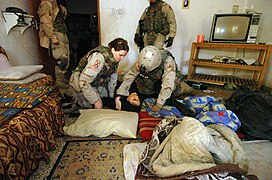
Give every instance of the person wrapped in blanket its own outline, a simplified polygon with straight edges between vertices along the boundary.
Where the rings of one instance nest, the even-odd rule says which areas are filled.
[[[78,105],[83,108],[92,108],[99,109],[103,108],[103,103],[101,98],[106,97],[114,98],[114,92],[117,81],[117,71],[120,60],[121,62],[127,54],[129,50],[128,42],[122,38],[116,38],[109,43],[108,46],[100,46],[90,51],[81,59],[77,68],[73,72],[70,78],[70,87],[66,94],[74,99],[77,104]],[[75,109],[71,108],[65,112],[69,113],[68,111],[72,112]]]
[[[183,95],[191,93],[192,88],[185,83],[185,82],[181,80],[181,75],[177,68],[176,61],[175,63],[174,56],[167,50],[160,50],[154,46],[146,46],[140,53],[136,62],[129,70],[125,75],[123,81],[118,89],[117,88],[115,101],[116,109],[120,110],[125,108],[123,99],[126,99],[132,105],[139,107],[138,111],[140,110],[140,106],[144,99],[149,98],[156,98],[156,103],[150,107],[152,111],[157,112],[161,109],[163,105],[170,105],[174,106],[186,115],[192,116],[192,112],[181,103],[176,100]]]

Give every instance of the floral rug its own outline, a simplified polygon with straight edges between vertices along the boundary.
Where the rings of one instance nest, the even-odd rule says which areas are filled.
[[[112,139],[111,140],[103,139],[67,141],[65,145],[49,175],[46,179],[102,179],[124,179],[123,164],[123,147],[127,144],[138,142],[141,142],[141,139],[126,139]]]

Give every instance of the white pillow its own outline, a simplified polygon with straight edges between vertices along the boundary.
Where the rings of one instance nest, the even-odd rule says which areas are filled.
[[[115,135],[122,136],[120,137],[136,138],[136,134],[138,125],[138,113],[134,112],[121,111],[108,109],[88,109],[86,110],[80,110],[80,115],[76,122],[67,127],[68,126],[64,126],[63,130],[66,135],[75,136],[85,137],[93,135],[99,137],[106,137],[112,134]]]
[[[39,71],[43,68],[43,65],[26,65],[24,66],[13,66],[6,69],[1,70],[0,73],[0,80],[19,80],[29,76]]]
[[[0,54],[0,70],[6,69],[10,67],[11,67],[11,65],[9,61],[5,55],[1,53]]]
[[[23,79],[17,80],[0,80],[1,83],[18,84],[27,84],[39,79],[46,77],[47,75],[43,73],[37,73],[33,74]]]

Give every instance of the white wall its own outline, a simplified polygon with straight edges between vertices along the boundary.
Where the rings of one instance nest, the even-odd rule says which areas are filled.
[[[260,24],[261,27],[259,33],[259,41],[263,41],[267,43],[272,45],[272,35],[271,31],[272,23],[272,18],[271,14],[272,2],[271,0],[248,0],[247,6],[250,7],[250,6],[254,6],[254,10],[262,13],[262,16]],[[269,66],[267,71],[265,79],[264,84],[269,87],[272,87],[272,58],[271,56]]]
[[[4,20],[1,13],[0,18],[0,46],[2,46],[6,51],[12,64],[15,65],[25,65],[38,64],[38,56],[36,51],[36,47],[34,37],[33,28],[31,27],[25,30],[22,36],[19,27],[15,27],[9,32],[8,36],[4,27]],[[0,6],[0,10],[5,11],[6,7],[18,7],[22,9],[27,12],[29,12],[29,1],[27,0],[1,0]]]

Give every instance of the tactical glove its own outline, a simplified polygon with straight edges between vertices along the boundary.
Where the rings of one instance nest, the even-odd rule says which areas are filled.
[[[166,46],[167,47],[168,47],[172,46],[173,42],[174,37],[173,39],[173,37],[170,37],[165,41],[164,42]]]
[[[135,34],[134,41],[137,45],[139,48],[141,46],[143,41],[142,40],[139,34]]]

